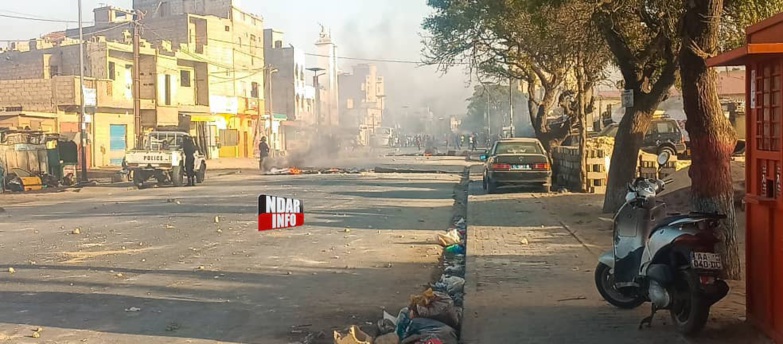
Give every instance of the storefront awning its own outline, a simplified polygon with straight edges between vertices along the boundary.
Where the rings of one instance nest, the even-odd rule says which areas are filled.
[[[761,43],[757,44],[750,44],[724,53],[708,59],[707,62],[708,66],[712,67],[731,66],[737,66],[746,65],[749,56],[756,55],[770,55],[783,54],[783,44],[777,43]]]
[[[288,119],[287,115],[285,114],[273,114],[273,120],[276,121],[287,121]],[[261,116],[262,119],[269,119],[269,115],[265,115],[267,114]]]

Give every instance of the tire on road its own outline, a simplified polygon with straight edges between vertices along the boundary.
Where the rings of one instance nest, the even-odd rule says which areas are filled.
[[[145,180],[143,172],[139,170],[132,170],[131,173],[134,186],[141,188],[142,187]]]
[[[497,193],[497,191],[498,187],[496,183],[490,179],[486,179],[488,180],[486,182],[487,186],[486,190],[488,194],[493,194]]]
[[[626,295],[619,291],[614,286],[614,281],[612,273],[612,268],[603,263],[599,263],[595,270],[595,283],[600,295],[608,302],[614,306],[623,309],[633,309],[642,305],[646,300],[643,296],[639,295],[630,296]]]
[[[206,175],[206,166],[202,161],[202,163],[199,168],[199,169],[196,173],[196,182],[198,183],[202,183],[205,181]]]
[[[173,166],[171,173],[171,177],[173,184],[175,187],[179,187],[184,186],[184,174],[183,167],[181,166],[175,166],[174,168]]]

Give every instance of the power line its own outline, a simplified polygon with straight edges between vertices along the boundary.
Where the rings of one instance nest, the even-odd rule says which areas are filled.
[[[73,24],[77,24],[80,22],[73,20],[68,20],[54,19],[46,18],[34,17],[30,15],[18,14],[4,14],[0,13],[0,17],[14,19],[26,20],[31,21],[47,22],[60,23]],[[84,22],[83,20],[82,24],[86,23],[90,24],[94,22]]]

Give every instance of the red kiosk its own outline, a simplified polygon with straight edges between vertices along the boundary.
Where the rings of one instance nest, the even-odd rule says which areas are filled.
[[[746,46],[725,53],[707,60],[710,66],[746,66],[747,145],[746,154],[746,214],[747,218],[746,241],[746,280],[747,318],[776,342],[783,343],[783,197],[781,176],[783,164],[783,13],[746,28]]]

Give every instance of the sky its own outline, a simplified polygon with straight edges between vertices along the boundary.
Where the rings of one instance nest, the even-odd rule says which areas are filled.
[[[264,18],[266,27],[284,31],[286,44],[290,43],[308,53],[315,53],[314,43],[320,31],[319,23],[330,29],[337,48],[337,56],[350,58],[340,60],[340,71],[350,72],[352,64],[365,63],[374,63],[385,78],[387,93],[386,104],[390,111],[400,111],[404,107],[416,108],[429,107],[440,116],[461,115],[466,112],[467,100],[472,90],[467,87],[468,77],[459,67],[444,76],[431,66],[420,67],[415,63],[395,63],[375,61],[363,61],[355,59],[376,59],[417,62],[421,62],[421,22],[430,13],[425,0],[240,0],[239,7]],[[78,21],[78,0],[34,0],[20,1],[2,0],[0,15],[29,16],[40,18]],[[55,23],[6,18],[0,18],[0,40],[30,39],[54,31],[78,27],[76,23]],[[83,0],[83,17],[85,21],[93,21],[92,9],[104,4],[125,8],[132,8],[132,0]]]

